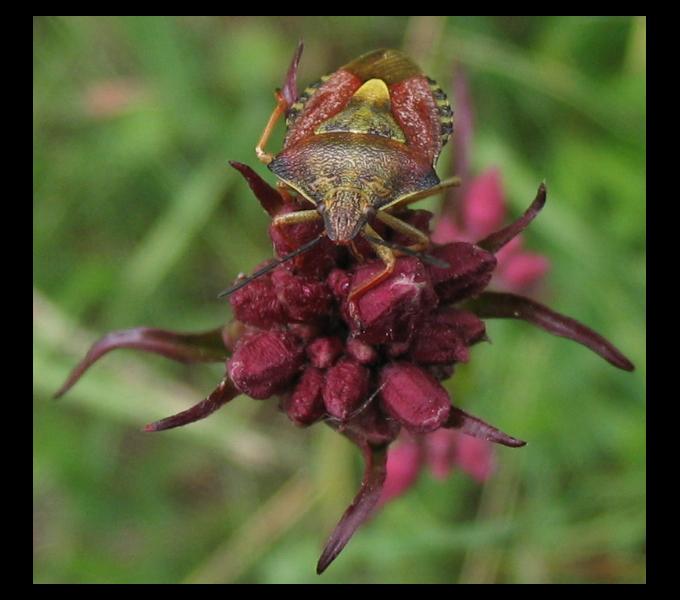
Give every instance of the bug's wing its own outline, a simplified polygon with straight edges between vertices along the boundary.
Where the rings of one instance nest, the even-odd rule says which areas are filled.
[[[447,97],[435,81],[425,76],[417,65],[398,50],[382,49],[368,53],[349,63],[340,69],[350,72],[363,81],[375,78],[384,81],[389,89],[393,116],[405,135],[408,144],[420,155],[427,159],[430,164],[434,165],[443,147],[452,132],[452,111]]]
[[[381,79],[389,86],[423,74],[418,66],[402,53],[396,50],[388,49],[380,49],[365,54],[345,65],[341,69],[352,73],[364,82],[370,79]]]
[[[397,50],[381,49],[366,54],[350,62],[331,75],[322,77],[319,81],[307,87],[287,113],[288,130],[284,144],[285,149],[314,134],[319,126],[341,112],[364,83],[372,79],[383,80],[389,89],[392,115],[404,134],[407,144],[418,154],[434,165],[452,130],[452,113],[448,100],[437,83],[426,77],[414,62]]]

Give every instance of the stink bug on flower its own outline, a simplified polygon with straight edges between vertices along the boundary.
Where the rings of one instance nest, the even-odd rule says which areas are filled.
[[[354,240],[365,238],[374,253],[384,262],[384,269],[352,291],[352,300],[385,280],[394,270],[397,253],[416,255],[424,261],[445,267],[445,263],[425,253],[431,242],[426,234],[398,217],[398,213],[410,204],[461,183],[458,177],[440,180],[434,169],[440,153],[452,132],[452,110],[446,96],[435,81],[425,76],[411,60],[397,50],[382,49],[365,54],[306,88],[301,95],[297,96],[296,75],[302,49],[301,42],[291,63],[283,89],[275,92],[277,104],[256,147],[256,155],[278,177],[279,192],[289,195],[293,192],[314,208],[274,216],[273,225],[278,228],[323,219],[324,229],[321,235],[238,283],[219,296],[228,295],[284,262],[312,248],[325,237],[336,244],[348,247],[357,258],[362,256]],[[284,114],[287,130],[282,151],[275,155],[264,150],[276,124]],[[374,230],[376,220],[412,241],[407,247],[386,241]]]

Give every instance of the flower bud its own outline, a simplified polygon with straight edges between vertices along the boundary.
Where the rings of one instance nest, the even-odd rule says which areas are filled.
[[[441,303],[454,303],[482,292],[489,282],[496,264],[494,255],[472,244],[464,242],[456,242],[435,248],[431,254],[449,264],[448,268],[443,269],[438,267],[429,266],[429,273],[432,281]]]
[[[378,353],[375,348],[355,338],[350,338],[346,344],[346,351],[348,355],[358,362],[364,365],[370,365],[374,363],[378,360]]]
[[[307,355],[312,365],[320,369],[326,369],[332,366],[342,353],[344,349],[342,339],[333,336],[327,337],[318,337],[309,344],[306,349]]]
[[[410,431],[424,433],[433,431],[440,427],[448,418],[451,406],[448,394],[432,375],[412,363],[406,362],[400,362],[385,366],[381,371],[379,383],[381,387],[380,395],[383,406],[388,413]]]
[[[327,317],[330,312],[332,301],[332,295],[325,282],[300,275],[294,275],[285,268],[279,268],[272,272],[272,283],[277,297],[290,321],[305,322],[315,321]]]
[[[379,406],[377,402],[370,402],[366,407],[348,421],[342,425],[342,429],[343,433],[360,445],[368,444],[374,447],[378,447],[391,443],[399,434],[401,427],[396,420],[387,418]]]
[[[343,305],[343,315],[355,337],[368,344],[379,344],[394,341],[408,341],[421,318],[437,306],[437,298],[425,267],[418,259],[410,257],[398,258],[394,270],[390,276],[351,302],[346,301]],[[351,287],[356,288],[379,273],[385,266],[381,261],[374,261],[361,266],[355,271]]]
[[[304,343],[307,344],[320,335],[320,328],[317,324],[299,323],[289,323],[287,327],[288,330]]]
[[[386,347],[387,354],[391,359],[397,358],[405,354],[409,349],[411,340],[406,341],[401,341],[389,343]]]
[[[277,324],[284,324],[287,318],[283,308],[277,296],[269,274],[252,281],[229,296],[229,300],[237,320],[248,325],[265,329]]]
[[[469,346],[485,337],[485,325],[477,316],[470,312],[456,309],[451,307],[445,307],[439,309],[427,317],[416,332],[409,350],[409,357],[415,362],[428,365],[439,364],[444,365],[456,362],[467,362],[469,358]]]
[[[282,392],[291,382],[303,364],[304,352],[302,345],[294,335],[284,330],[270,330],[250,333],[243,336],[236,345],[232,358],[228,362],[228,372],[235,386],[242,392],[253,398],[265,399],[276,393]]]
[[[296,425],[305,426],[310,425],[320,419],[323,415],[325,410],[323,401],[322,392],[324,384],[324,376],[323,371],[312,366],[308,366],[303,373],[298,382],[293,392],[283,403],[283,407],[288,416]]]
[[[368,399],[368,392],[370,372],[367,368],[350,358],[343,358],[327,371],[323,395],[324,404],[328,413],[341,421],[346,421],[354,411],[358,409],[364,401]]]
[[[346,270],[335,268],[329,273],[327,280],[327,284],[337,301],[344,301],[349,293],[352,279],[352,275]]]

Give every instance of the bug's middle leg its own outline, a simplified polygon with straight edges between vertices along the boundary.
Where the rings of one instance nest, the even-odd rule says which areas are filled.
[[[381,210],[376,213],[376,218],[383,222],[392,229],[414,240],[413,244],[406,247],[410,250],[414,250],[419,252],[428,248],[430,241],[429,237],[420,230],[391,214]]]
[[[381,210],[391,210],[404,208],[415,202],[437,194],[451,187],[456,187],[461,185],[461,178],[456,176],[443,180],[438,184],[427,189],[405,195],[396,199],[381,207]]]

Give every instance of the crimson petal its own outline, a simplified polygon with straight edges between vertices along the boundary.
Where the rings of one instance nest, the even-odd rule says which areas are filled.
[[[282,91],[282,94],[289,108],[293,104],[294,104],[298,97],[297,86],[297,72],[303,49],[304,46],[302,40],[300,40],[297,47],[286,75],[286,77]]]
[[[522,447],[527,443],[508,435],[478,418],[473,416],[458,408],[452,406],[449,417],[443,425],[446,428],[458,429],[463,433],[472,437],[478,438],[511,447]]]
[[[112,332],[95,342],[81,362],[75,367],[63,385],[53,397],[58,398],[68,391],[95,362],[105,354],[115,349],[122,348],[130,348],[155,353],[180,362],[223,362],[227,357],[227,350],[222,328],[196,334],[180,333],[165,330],[142,327]]]
[[[520,218],[506,227],[496,232],[491,234],[476,244],[478,246],[494,254],[525,229],[538,214],[545,204],[547,192],[545,184],[541,183],[539,186],[536,197],[530,206]]]
[[[330,537],[317,564],[317,574],[321,574],[340,553],[356,531],[368,518],[379,501],[386,476],[387,446],[374,446],[366,444],[362,447],[365,463],[365,470],[360,489],[352,503],[346,511]]]
[[[229,164],[235,169],[240,172],[247,182],[252,191],[260,202],[262,206],[269,215],[273,217],[279,213],[284,203],[284,200],[277,190],[260,177],[253,169],[246,165],[235,161],[229,161]]]
[[[617,348],[601,335],[575,320],[560,314],[537,302],[524,297],[509,293],[485,292],[476,299],[470,302],[468,306],[481,318],[508,318],[521,319],[533,324],[555,335],[575,341],[589,348],[616,367],[628,371],[634,371],[634,365]]]
[[[225,377],[214,391],[205,399],[186,410],[169,417],[154,422],[145,426],[143,431],[150,432],[165,430],[185,425],[202,419],[210,415],[235,397],[240,394],[228,377]]]

